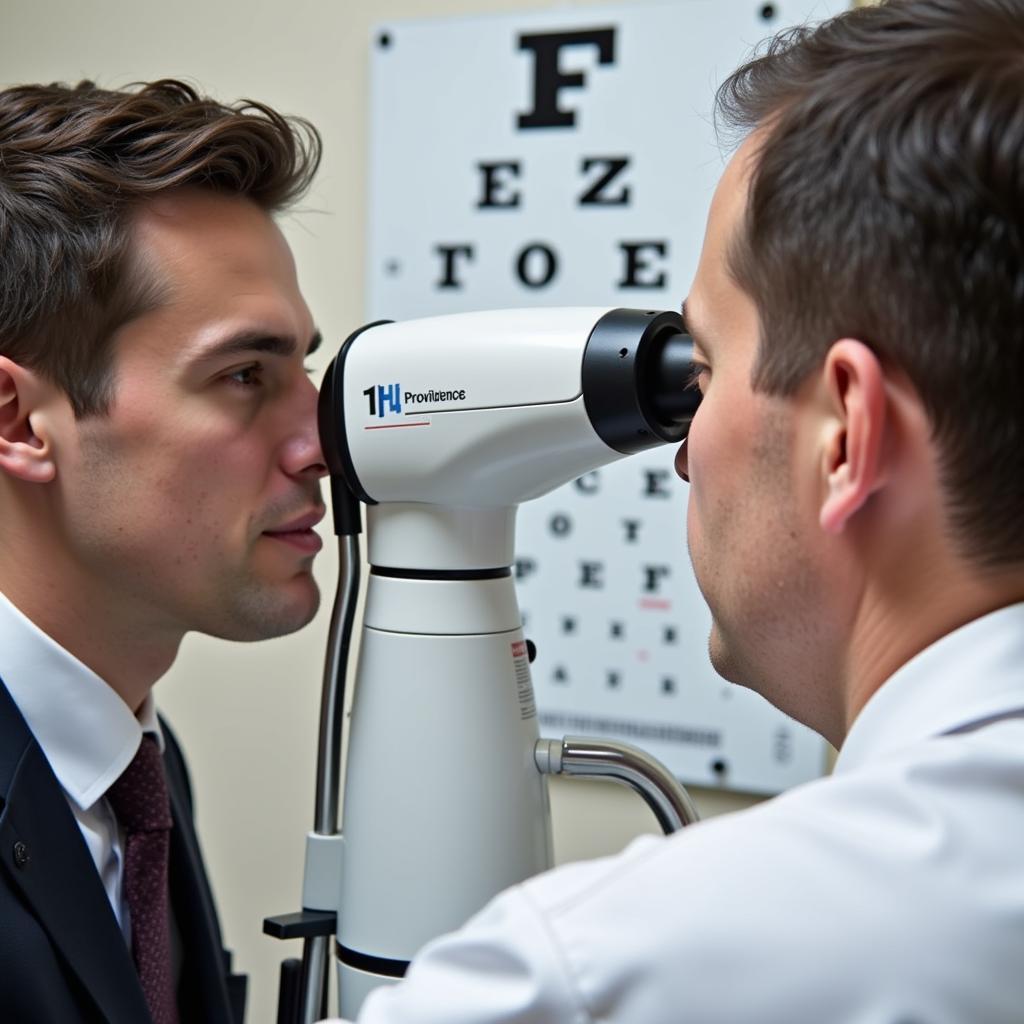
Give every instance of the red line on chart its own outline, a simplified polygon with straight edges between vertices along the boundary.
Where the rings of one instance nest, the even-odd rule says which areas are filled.
[[[391,424],[368,426],[364,427],[364,430],[371,430],[392,429],[410,427],[429,426],[431,421],[422,421],[424,422],[404,423]]]

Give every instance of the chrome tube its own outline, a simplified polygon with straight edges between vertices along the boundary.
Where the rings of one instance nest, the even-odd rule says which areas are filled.
[[[339,537],[339,576],[331,622],[324,670],[319,735],[314,831],[322,835],[334,835],[338,828],[338,814],[342,731],[344,716],[346,674],[355,620],[361,573],[361,557],[358,534]]]
[[[666,835],[699,820],[699,815],[687,791],[665,766],[644,751],[630,744],[567,736],[560,740],[539,740],[535,749],[535,759],[538,769],[544,774],[559,774],[583,778],[607,778],[629,786],[646,802]]]
[[[328,970],[330,962],[331,936],[315,936],[304,940],[300,994],[300,1024],[314,1024],[325,1017],[327,1012]]]
[[[345,687],[361,577],[361,556],[358,534],[339,536],[339,575],[332,615],[323,677],[316,784],[314,832],[320,835],[335,835],[338,830],[338,810],[340,790],[342,732],[344,721]],[[331,936],[314,936],[304,940],[301,977],[300,1024],[312,1024],[325,1016]]]

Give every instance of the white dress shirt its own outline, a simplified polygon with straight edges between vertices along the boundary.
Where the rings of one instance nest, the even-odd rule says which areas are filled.
[[[432,942],[416,957],[404,982],[369,996],[358,1024],[912,1024],[1011,1024],[1024,1018],[1024,603],[987,615],[944,638],[906,664],[873,696],[854,723],[832,776],[797,788],[755,808],[697,824],[667,838],[643,837],[617,857],[562,867],[506,891],[456,933]]]
[[[125,938],[130,944],[130,923],[122,886],[123,862],[123,837],[104,794],[132,760],[146,731],[154,734],[162,752],[164,743],[151,695],[146,698],[136,717],[124,701],[97,675],[55,642],[0,593],[0,676],[35,737],[66,796],[87,845]]]

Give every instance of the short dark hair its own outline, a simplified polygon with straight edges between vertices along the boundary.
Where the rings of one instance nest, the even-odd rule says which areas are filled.
[[[320,161],[321,145],[317,130],[305,120],[286,117],[251,99],[229,106],[199,95],[191,86],[176,80],[162,80],[114,91],[90,83],[17,86],[0,92],[0,353],[42,374],[63,389],[78,417],[106,412],[112,396],[112,333],[153,304],[160,287],[130,259],[131,213],[143,201],[182,187],[196,187],[250,199],[269,212],[278,212],[304,193]]]
[[[881,6],[854,9],[820,25],[785,31],[721,85],[717,99],[718,124],[745,132],[762,127],[743,229],[733,241],[729,269],[760,310],[761,334],[753,385],[771,393],[790,394],[823,359],[833,340],[850,335],[871,345],[881,360],[905,372],[922,399],[932,423],[953,530],[961,551],[984,567],[1024,560],[1024,5],[1018,0],[894,0]]]

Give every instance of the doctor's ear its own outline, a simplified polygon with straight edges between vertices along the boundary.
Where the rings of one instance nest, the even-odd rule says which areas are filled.
[[[6,357],[0,356],[0,471],[14,478],[31,483],[47,483],[54,479],[56,471],[49,419],[46,408],[55,396],[56,387],[36,373]]]
[[[826,357],[822,380],[827,396],[829,411],[822,453],[825,493],[819,512],[820,525],[827,533],[840,533],[873,494],[884,486],[887,468],[884,463],[883,448],[887,426],[886,375],[875,353],[865,343],[852,339],[844,339],[834,343]]]

